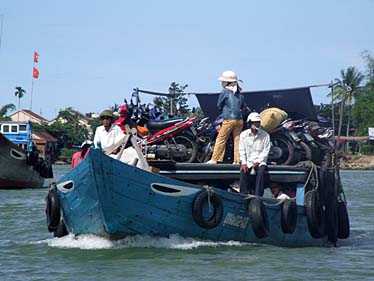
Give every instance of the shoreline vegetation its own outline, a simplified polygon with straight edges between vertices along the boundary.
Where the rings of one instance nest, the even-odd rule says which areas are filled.
[[[343,170],[374,170],[374,155],[347,155],[345,160],[340,161],[340,169]]]

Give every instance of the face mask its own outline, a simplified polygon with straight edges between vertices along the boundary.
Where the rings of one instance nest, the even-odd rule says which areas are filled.
[[[253,123],[251,126],[251,129],[258,131],[259,129],[260,128],[256,127]]]

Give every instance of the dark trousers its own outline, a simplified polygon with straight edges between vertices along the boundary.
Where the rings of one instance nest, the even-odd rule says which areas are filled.
[[[240,192],[246,194],[254,194],[257,196],[263,196],[264,192],[265,178],[265,171],[267,167],[266,165],[261,165],[263,166],[258,166],[256,170],[256,175],[250,175],[251,170],[252,168],[248,169],[248,171],[241,171],[240,178]],[[255,189],[253,188],[254,178],[256,179],[255,182]]]

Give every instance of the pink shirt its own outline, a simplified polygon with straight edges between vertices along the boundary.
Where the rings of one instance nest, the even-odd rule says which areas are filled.
[[[71,168],[73,168],[79,164],[84,158],[84,156],[82,159],[81,155],[82,151],[77,151],[79,152],[74,153],[72,157]],[[89,151],[89,148],[85,155],[86,157]]]

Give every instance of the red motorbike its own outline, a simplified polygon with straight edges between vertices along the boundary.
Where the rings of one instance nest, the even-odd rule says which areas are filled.
[[[197,141],[197,132],[193,125],[197,117],[177,117],[164,120],[152,120],[146,110],[140,107],[131,107],[123,105],[120,112],[121,116],[115,123],[124,129],[123,125],[127,123],[131,127],[136,128],[138,133],[138,144],[142,149],[147,158],[160,159],[171,159],[181,163],[190,163],[195,161],[198,152]]]

